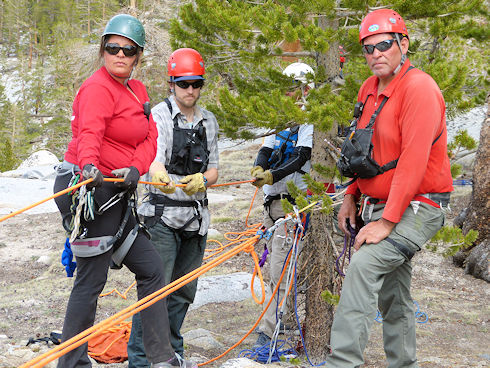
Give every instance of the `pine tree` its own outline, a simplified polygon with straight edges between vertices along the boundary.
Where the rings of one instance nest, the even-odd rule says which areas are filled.
[[[200,51],[206,63],[208,88],[207,107],[216,114],[222,130],[228,137],[249,139],[257,135],[257,126],[267,135],[293,125],[308,122],[316,125],[312,161],[316,164],[313,179],[332,182],[336,154],[337,126],[349,122],[359,86],[370,74],[361,54],[358,39],[359,22],[368,11],[382,6],[378,1],[289,0],[279,1],[197,0],[182,5],[178,19],[173,21],[171,29],[173,47],[192,47]],[[390,7],[398,11],[404,18],[409,29],[411,47],[409,57],[414,65],[431,74],[442,89],[450,113],[484,101],[488,83],[485,67],[488,56],[489,29],[483,25],[488,19],[488,9],[479,1],[423,0],[405,1],[399,0],[390,3]],[[303,255],[308,261],[309,275],[306,296],[306,342],[311,357],[317,360],[325,359],[334,307],[319,299],[320,291],[334,289],[332,222],[332,215],[315,213],[312,220],[307,244]],[[314,66],[316,88],[310,91],[306,111],[299,110],[285,93],[290,86],[290,80],[280,73],[292,59]],[[338,46],[343,45],[347,59],[343,72],[344,79],[340,78]],[[300,49],[285,53],[285,44],[300,44]],[[328,175],[322,178],[320,173]]]

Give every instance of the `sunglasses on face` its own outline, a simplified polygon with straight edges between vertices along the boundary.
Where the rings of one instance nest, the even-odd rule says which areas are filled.
[[[136,55],[138,50],[137,46],[129,45],[121,46],[117,43],[106,43],[104,49],[111,55],[117,55],[121,49],[123,50],[123,54],[127,57],[131,57]]]
[[[186,81],[178,81],[174,83],[180,88],[185,89],[186,89],[190,86],[194,87],[193,88],[193,89],[197,89],[202,88],[204,84],[204,80],[196,80],[196,81],[191,83]]]
[[[389,50],[392,46],[396,39],[389,39],[380,42],[374,45],[362,45],[362,49],[365,54],[373,54],[375,48],[381,52],[383,52]]]

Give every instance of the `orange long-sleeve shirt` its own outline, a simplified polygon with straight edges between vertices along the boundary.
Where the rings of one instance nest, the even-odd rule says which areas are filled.
[[[407,60],[400,71],[378,97],[378,77],[372,76],[365,81],[358,94],[358,101],[366,102],[357,128],[365,128],[371,116],[387,95],[388,99],[374,123],[373,146],[373,154],[375,159],[381,166],[395,159],[399,158],[396,168],[369,179],[357,179],[348,189],[346,193],[356,195],[363,194],[386,201],[383,218],[392,222],[398,223],[411,200],[418,194],[451,192],[453,190],[449,159],[447,153],[447,134],[445,114],[445,104],[441,91],[433,79],[427,74],[416,68],[406,72],[411,63]],[[433,145],[433,141],[440,136]]]

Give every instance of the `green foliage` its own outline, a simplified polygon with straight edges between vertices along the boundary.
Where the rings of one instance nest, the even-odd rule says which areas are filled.
[[[326,301],[328,304],[333,305],[338,305],[340,297],[340,295],[333,294],[328,290],[324,290],[321,294],[322,299]]]
[[[462,165],[458,164],[452,163],[450,168],[451,172],[451,174],[452,178],[456,178],[461,175],[462,171]]]
[[[455,136],[452,142],[448,143],[448,151],[451,158],[455,157],[460,151],[465,150],[474,150],[477,146],[477,141],[470,136],[466,130],[459,130]]]
[[[446,246],[442,253],[445,257],[454,256],[458,251],[463,250],[473,245],[478,237],[478,231],[474,230],[470,230],[466,235],[463,234],[461,229],[457,227],[451,226],[443,226],[437,233],[430,241],[426,246],[426,248],[436,253],[441,245],[446,245]]]
[[[14,169],[16,164],[16,162],[12,147],[9,140],[5,140],[2,145],[1,143],[0,146],[0,172],[8,171]]]

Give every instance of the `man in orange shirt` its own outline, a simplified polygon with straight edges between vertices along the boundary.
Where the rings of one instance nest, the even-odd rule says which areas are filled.
[[[417,367],[414,306],[410,293],[411,275],[411,258],[444,224],[444,207],[448,205],[452,184],[447,148],[447,137],[444,99],[435,81],[427,74],[411,66],[406,56],[410,43],[405,23],[398,13],[389,9],[380,9],[367,14],[361,23],[360,40],[367,63],[374,75],[365,81],[358,94],[358,103],[362,103],[359,116],[346,142],[358,139],[362,131],[372,133],[372,150],[360,166],[358,157],[341,157],[339,168],[351,173],[355,181],[349,186],[338,214],[339,227],[348,235],[350,224],[356,225],[357,205],[361,198],[361,216],[365,224],[357,234],[354,245],[356,250],[348,269],[331,331],[331,353],[326,362],[327,368],[357,367],[363,364],[363,351],[368,340],[369,330],[379,308],[383,318],[383,340],[389,368]]]

